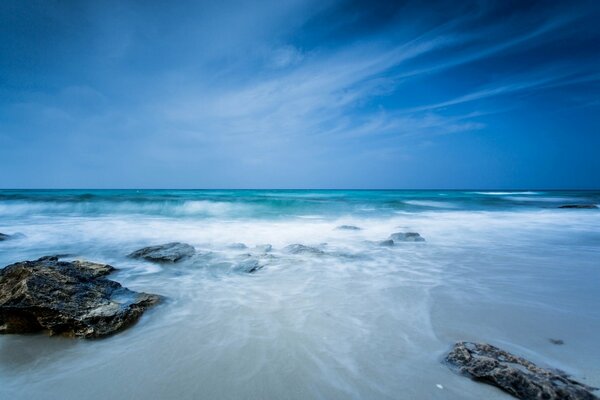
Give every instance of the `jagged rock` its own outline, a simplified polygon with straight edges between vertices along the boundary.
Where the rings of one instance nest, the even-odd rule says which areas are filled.
[[[336,228],[337,230],[341,230],[356,231],[361,230],[361,228],[356,226],[350,225],[341,225]]]
[[[559,208],[564,209],[597,209],[598,207],[597,205],[593,204],[565,204],[567,205],[563,205],[559,206]]]
[[[168,262],[173,263],[179,261],[184,258],[190,257],[195,254],[195,248],[188,244],[177,242],[170,243],[146,247],[135,251],[128,255],[128,257],[135,258],[141,258],[149,261],[160,262]]]
[[[162,296],[135,292],[123,287],[117,282],[106,279],[105,276],[115,270],[112,266],[85,261],[59,261],[57,256],[47,256],[34,261],[24,261],[7,266],[0,271],[0,333],[23,333],[46,331],[50,334],[90,338],[102,337],[122,330],[136,322],[145,310],[159,302]]]
[[[325,254],[323,251],[317,248],[304,245],[300,244],[293,244],[286,246],[285,249],[288,253],[295,254],[311,254],[320,255]]]
[[[426,240],[422,237],[421,237],[419,233],[413,232],[400,232],[396,233],[393,233],[389,238],[395,242],[403,241],[408,242],[422,242]]]
[[[457,342],[446,358],[446,362],[452,367],[457,368],[459,372],[476,380],[496,386],[517,398],[528,400],[540,399],[555,400],[563,399],[574,400],[589,400],[598,399],[590,391],[595,389],[571,379],[563,371],[543,369],[528,361],[488,344],[467,342]]]
[[[394,246],[394,241],[390,239],[386,240],[385,240],[378,242],[378,245],[386,247],[390,247]]]

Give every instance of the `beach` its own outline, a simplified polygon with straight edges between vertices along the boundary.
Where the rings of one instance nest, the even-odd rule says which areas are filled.
[[[109,276],[131,290],[158,294],[166,300],[149,310],[132,326],[106,338],[89,340],[42,334],[0,335],[0,399],[201,398],[252,399],[510,399],[509,394],[454,373],[442,360],[454,343],[463,340],[491,343],[543,366],[559,368],[587,385],[600,386],[600,347],[596,341],[600,326],[600,209],[559,208],[566,205],[599,205],[600,191],[505,191],[195,190],[0,190],[0,232],[16,237],[0,242],[0,266],[51,255],[111,264],[118,270]],[[127,256],[139,248],[178,241],[194,247],[194,254],[172,263],[160,263]],[[417,233],[424,241],[390,239],[394,233]]]

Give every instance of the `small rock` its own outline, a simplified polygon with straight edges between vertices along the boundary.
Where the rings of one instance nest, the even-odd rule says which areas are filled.
[[[394,246],[394,241],[390,239],[386,240],[385,240],[378,242],[379,247],[380,246],[390,247]]]
[[[293,244],[286,246],[285,249],[288,253],[295,254],[311,254],[320,255],[325,254],[323,251],[317,248],[304,245],[300,244]]]
[[[529,361],[488,344],[467,342],[457,342],[444,360],[452,367],[475,380],[496,386],[517,398],[527,400],[541,399],[554,400],[564,399],[577,400],[592,400],[597,399],[590,391],[595,389],[571,379],[564,372],[540,368]]]
[[[421,237],[419,233],[413,232],[398,232],[391,235],[390,234],[390,239],[391,239],[395,242],[401,241],[408,242],[422,242],[426,240],[422,237]]]
[[[356,231],[361,230],[361,228],[356,226],[350,225],[341,225],[336,228],[337,230],[341,230]]]
[[[173,263],[179,261],[184,258],[190,257],[195,254],[195,248],[188,244],[176,242],[147,247],[137,250],[128,255],[128,257],[135,258],[141,258],[149,261],[160,262],[166,262]]]
[[[249,273],[253,273],[263,268],[263,265],[260,264],[258,260],[254,259],[250,259],[241,262],[235,265],[234,268],[235,271]]]
[[[106,279],[105,276],[115,270],[113,266],[85,261],[60,262],[56,256],[47,256],[34,261],[26,261],[13,264],[0,270],[0,333],[28,333],[46,330],[49,334],[89,338],[96,338],[112,334],[126,328],[136,322],[147,309],[160,301],[162,296],[135,292],[123,287],[117,282]]]
[[[260,252],[267,253],[271,251],[272,249],[272,245],[270,244],[261,244],[263,245],[259,245],[255,246],[255,250]]]
[[[0,233],[0,241],[1,241],[24,238],[25,236],[24,234],[20,233],[16,233],[11,235]]]
[[[561,339],[556,339],[551,338],[547,339],[553,344],[558,345],[563,345],[564,343],[565,342]]]
[[[566,209],[597,209],[598,207],[597,205],[593,204],[565,204],[567,205],[562,205],[557,208]]]
[[[243,243],[234,243],[230,245],[229,244],[228,248],[233,249],[238,249],[240,250],[247,249],[247,246]]]

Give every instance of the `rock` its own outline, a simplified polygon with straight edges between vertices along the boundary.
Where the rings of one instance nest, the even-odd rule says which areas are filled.
[[[24,234],[20,233],[16,233],[11,235],[0,233],[0,241],[4,241],[7,240],[24,238],[25,236]]]
[[[386,240],[385,240],[378,242],[379,247],[380,246],[390,247],[394,246],[394,241],[390,239]]]
[[[356,226],[350,225],[341,225],[336,228],[337,230],[341,230],[356,231],[361,230],[361,228]]]
[[[270,244],[261,244],[263,245],[259,245],[255,246],[255,250],[260,252],[267,253],[271,251],[272,249],[272,245]]]
[[[550,339],[548,339],[552,344],[559,345],[563,345],[564,343],[565,342],[561,339],[548,338]]]
[[[564,373],[556,370],[543,369],[528,361],[488,344],[467,342],[457,342],[446,358],[446,362],[451,366],[472,379],[493,385],[520,399],[541,399],[556,400],[560,399],[581,400],[587,400],[598,399],[590,391],[595,389],[571,379]]]
[[[320,255],[325,254],[323,251],[317,248],[304,245],[300,244],[293,244],[286,246],[285,249],[288,253],[295,254],[311,254]]]
[[[410,242],[422,242],[426,240],[422,237],[421,237],[419,233],[413,232],[399,232],[397,233],[393,233],[389,238],[395,242],[401,241]]]
[[[238,272],[253,273],[263,268],[263,265],[260,264],[258,260],[254,259],[249,259],[244,261],[243,261],[235,265],[233,269]]]
[[[567,205],[562,205],[557,208],[566,209],[597,209],[598,207],[597,205],[593,204],[565,204]]]
[[[190,257],[195,254],[195,248],[188,244],[176,242],[142,248],[128,255],[128,257],[137,258],[141,258],[149,261],[160,262],[166,262],[173,263],[179,261],[184,258]]]
[[[229,244],[228,248],[233,249],[238,249],[240,250],[247,249],[247,246],[243,243],[234,243],[230,245]]]
[[[10,265],[0,270],[0,333],[24,333],[46,331],[51,335],[62,335],[74,337],[95,338],[112,334],[126,328],[136,322],[145,310],[159,302],[162,296],[135,292],[123,287],[117,282],[106,279],[105,276],[115,270],[112,266],[85,261],[62,262],[55,256],[47,256],[34,261],[24,261]]]

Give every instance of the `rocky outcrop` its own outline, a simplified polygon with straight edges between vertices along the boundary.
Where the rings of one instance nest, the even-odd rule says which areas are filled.
[[[145,260],[162,263],[175,263],[185,258],[193,256],[195,253],[195,248],[188,244],[177,242],[173,242],[165,244],[147,247],[137,250],[128,255],[128,257],[145,259]]]
[[[399,232],[391,234],[389,239],[393,240],[395,242],[422,242],[426,240],[422,237],[421,237],[419,233],[413,232]]]
[[[118,283],[104,277],[115,270],[112,266],[85,261],[61,261],[55,256],[47,256],[34,261],[24,261],[10,265],[0,270],[0,333],[23,333],[46,331],[50,334],[89,338],[95,338],[109,335],[126,328],[136,322],[145,310],[159,302],[162,296],[135,292],[123,287]]]
[[[361,228],[356,226],[350,225],[342,225],[335,228],[338,230],[356,231],[361,230]]]
[[[592,388],[569,378],[566,374],[560,371],[540,368],[529,361],[488,344],[467,342],[457,342],[444,360],[451,366],[472,379],[493,385],[520,399],[532,400],[537,399],[557,400],[561,399],[576,400],[592,400],[598,398],[591,393]]]
[[[292,254],[310,254],[319,255],[326,254],[321,250],[317,248],[304,245],[300,244],[292,244],[285,247],[285,251]]]
[[[559,208],[564,209],[597,209],[598,207],[597,205],[593,204],[565,204],[567,205],[563,205],[559,206]]]

